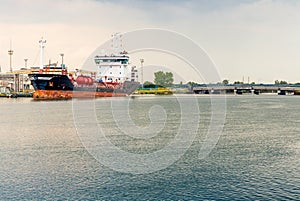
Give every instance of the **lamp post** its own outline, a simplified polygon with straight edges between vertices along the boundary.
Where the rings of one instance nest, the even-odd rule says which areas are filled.
[[[141,65],[141,79],[142,89],[143,87],[143,67],[144,59],[140,59]]]
[[[28,59],[24,59],[25,63],[25,67],[27,70],[27,63]]]
[[[61,53],[60,55],[62,58],[61,67],[63,67],[64,63],[63,59],[64,57],[64,53]]]
[[[43,39],[43,36],[42,38],[39,42],[40,46],[40,72],[42,72],[43,68],[43,55],[45,46],[46,40]]]
[[[8,50],[8,53],[10,57],[10,72],[12,72],[12,60],[13,50]]]

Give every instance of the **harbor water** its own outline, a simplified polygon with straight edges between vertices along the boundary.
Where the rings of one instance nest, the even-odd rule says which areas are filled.
[[[190,128],[194,129],[193,124],[197,123],[197,132],[191,143],[180,157],[170,164],[159,170],[146,173],[137,174],[133,172],[117,171],[112,167],[108,166],[93,154],[87,145],[83,143],[84,136],[80,131],[89,129],[89,124],[79,126],[74,119],[74,104],[73,100],[65,101],[46,101],[36,102],[28,98],[9,99],[5,98],[0,99],[1,120],[0,125],[0,200],[300,200],[300,99],[296,96],[279,96],[271,95],[251,96],[226,96],[227,108],[223,130],[216,145],[207,157],[199,158],[199,151],[203,145],[211,122],[211,100],[209,96],[197,96],[187,95],[181,97],[181,104],[175,96],[145,96],[110,98],[101,98],[94,101],[95,116],[107,138],[112,144],[125,152],[142,155],[146,155],[160,150],[169,145],[176,136],[182,122],[191,122]],[[125,123],[116,127],[115,117],[112,111],[112,101],[126,102],[128,113],[135,124],[141,127],[149,126],[151,119],[149,115],[152,107],[163,110],[165,121],[162,128],[154,135],[146,139],[136,138],[127,135],[123,130],[130,131],[131,127],[124,128]],[[199,106],[199,112],[200,120],[196,122],[191,119],[182,119],[182,104],[189,104],[190,98],[195,98]],[[174,147],[174,153],[181,151]],[[99,138],[100,144],[103,139]],[[117,112],[123,109],[119,108]]]

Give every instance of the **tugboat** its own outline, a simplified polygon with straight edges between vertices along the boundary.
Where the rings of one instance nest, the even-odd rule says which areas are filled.
[[[59,68],[55,65],[49,65],[44,67],[42,63],[44,43],[47,42],[42,39],[39,41],[41,54],[39,73],[33,74],[28,74],[35,91],[33,95],[33,100],[53,100],[77,98],[111,97],[114,96],[127,96],[133,93],[139,86],[139,82],[135,82],[137,71],[135,67],[131,67],[128,62],[129,58],[126,51],[121,52],[117,55],[112,54],[109,56],[106,55],[102,56],[95,56],[94,61],[97,66],[97,72],[83,73],[77,69],[75,74],[68,73],[67,69],[63,63]]]

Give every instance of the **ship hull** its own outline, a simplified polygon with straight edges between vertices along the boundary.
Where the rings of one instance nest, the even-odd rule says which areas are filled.
[[[36,100],[65,100],[75,98],[90,98],[109,97],[116,97],[126,96],[130,95],[126,93],[110,92],[106,92],[86,91],[67,91],[49,90],[36,90],[33,95],[33,99]]]
[[[103,85],[96,86],[92,85],[82,86],[74,86],[73,84],[66,75],[37,74],[31,74],[29,75],[31,82],[35,89],[33,96],[33,100],[65,100],[75,98],[87,98],[110,97],[114,97],[127,96],[133,93],[139,86],[139,82],[130,81],[126,81],[115,86],[109,85]]]

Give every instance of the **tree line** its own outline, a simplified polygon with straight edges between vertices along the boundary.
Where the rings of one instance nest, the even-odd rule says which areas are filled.
[[[278,81],[280,80],[275,80],[274,83],[276,85],[284,85],[289,84],[294,85],[292,84],[299,85],[300,85],[300,82],[296,83],[289,83],[286,81],[282,80]],[[255,82],[247,83],[245,83],[241,81],[234,81],[233,84],[256,84]],[[229,81],[230,80],[226,79],[222,81],[222,84],[227,85],[229,84]]]
[[[154,73],[154,83],[153,83],[149,81],[145,81],[143,84],[144,88],[146,86],[151,87],[157,85],[155,86],[166,87],[170,87],[174,86],[174,79],[173,74],[172,72],[168,72],[158,71]],[[286,81],[282,80],[275,80],[274,83],[276,85],[282,85],[291,84]],[[228,79],[225,79],[221,82],[215,84],[221,84],[226,85],[230,84]],[[192,87],[196,86],[199,84],[191,81],[186,84]],[[247,84],[241,81],[234,81],[233,84]],[[246,83],[249,84],[255,84],[255,82],[250,82],[252,83]],[[296,85],[300,85],[300,83],[293,83]],[[179,83],[182,84],[182,82]]]

